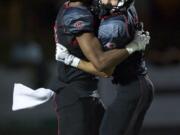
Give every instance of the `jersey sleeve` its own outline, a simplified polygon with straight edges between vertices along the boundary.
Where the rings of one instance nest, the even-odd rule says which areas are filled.
[[[116,20],[110,19],[112,20],[106,20],[102,22],[101,23],[101,24],[99,28],[98,37],[100,39],[104,49],[106,49],[121,48],[123,45],[123,40],[128,36],[126,28],[126,24],[122,21],[119,19],[120,20]]]
[[[64,15],[64,26],[65,26],[67,31],[70,33],[77,35],[79,35],[85,32],[94,32],[93,15],[86,9],[71,9],[67,11]]]

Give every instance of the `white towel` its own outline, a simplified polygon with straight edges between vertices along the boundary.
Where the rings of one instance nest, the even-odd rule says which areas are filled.
[[[23,109],[27,109],[35,107],[48,101],[49,101],[54,94],[54,92],[52,90],[43,88],[40,88],[36,90],[34,90],[22,84],[14,84],[13,101],[12,110],[15,111]]]

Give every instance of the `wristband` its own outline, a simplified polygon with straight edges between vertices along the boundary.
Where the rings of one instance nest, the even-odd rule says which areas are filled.
[[[127,50],[130,55],[134,52],[134,49],[132,48],[126,47],[125,49]]]
[[[71,64],[70,65],[76,68],[77,67],[78,67],[80,60],[79,58],[75,57],[74,58]]]
[[[128,45],[127,45],[125,49],[127,50],[130,55],[136,51],[139,50],[138,45],[138,43],[134,41],[135,42],[133,42]]]

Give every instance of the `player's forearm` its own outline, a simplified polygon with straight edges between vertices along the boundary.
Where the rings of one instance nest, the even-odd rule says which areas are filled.
[[[128,44],[126,46],[124,49],[113,49],[113,50],[101,53],[101,55],[99,55],[100,62],[98,62],[103,64],[101,66],[100,69],[103,70],[106,68],[110,68],[109,67],[115,66],[123,61],[130,55],[136,51],[145,50],[146,45],[149,44],[150,37],[149,34],[145,35],[141,35],[141,36],[136,33],[134,40]]]
[[[105,72],[101,72],[96,69],[92,63],[81,60],[78,65],[77,68],[91,74],[102,77],[108,77],[112,75],[113,70],[108,70]]]
[[[91,46],[92,44],[96,46],[96,48],[94,47],[95,49],[93,50],[95,55],[91,55],[90,59],[89,59],[96,68],[97,70],[102,72],[106,70],[107,69],[114,67],[123,61],[130,55],[126,49],[125,48],[123,49],[115,49],[104,52],[102,51],[101,46],[98,40],[96,39],[98,38],[93,38],[93,40],[91,40]],[[96,57],[91,57],[94,56]]]
[[[127,58],[128,58],[129,54],[127,50],[125,49],[115,49],[108,51],[104,52],[100,55],[98,59],[99,59],[99,63],[100,63],[98,66],[99,71],[105,71],[105,70],[115,66],[122,62],[123,61]]]
[[[80,37],[77,38],[80,45],[81,49],[82,50],[84,54],[91,63],[95,66],[97,70],[102,72],[107,69],[115,66],[127,58],[129,55],[128,51],[125,49],[114,49],[109,51],[103,52],[101,45],[98,39],[94,36],[90,34],[86,33],[87,34],[84,34]]]

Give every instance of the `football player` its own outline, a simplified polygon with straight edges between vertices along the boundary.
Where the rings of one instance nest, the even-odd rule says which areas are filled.
[[[127,133],[134,135],[136,135],[139,133],[145,114],[151,103],[153,95],[153,87],[152,83],[147,75],[147,69],[145,65],[145,61],[143,55],[143,49],[138,50],[132,51],[127,52],[132,55],[123,61],[119,61],[119,63],[115,68],[112,75],[113,76],[112,85],[116,85],[117,93],[116,99],[113,102],[107,109],[104,116],[101,126],[100,131],[100,135],[123,135]],[[110,1],[103,0],[97,2],[99,10],[99,15],[101,19],[98,35],[100,41],[103,49],[108,52],[113,49],[113,50],[118,48],[121,49],[128,47],[130,43],[136,39],[137,35],[141,34],[148,37],[149,33],[143,31],[139,24],[137,14],[135,9],[133,0],[116,0]],[[72,65],[74,59],[78,59],[74,53],[70,54],[68,49],[61,45],[63,44],[57,44],[56,60],[63,62],[68,65]],[[93,73],[92,67],[90,63],[85,63],[82,59],[76,67],[90,73]],[[82,43],[85,47],[87,45],[92,47],[93,40],[89,40],[84,37],[85,41]],[[99,71],[107,71],[105,70],[99,70],[97,65],[90,58],[89,60],[95,67]],[[137,30],[142,30],[137,34],[136,32]],[[85,53],[89,53],[90,49]],[[82,34],[81,36],[76,39],[81,38]],[[146,44],[149,42],[146,40]],[[113,67],[115,65],[110,65]],[[88,54],[86,57],[88,58]],[[93,50],[96,51],[96,49]]]

